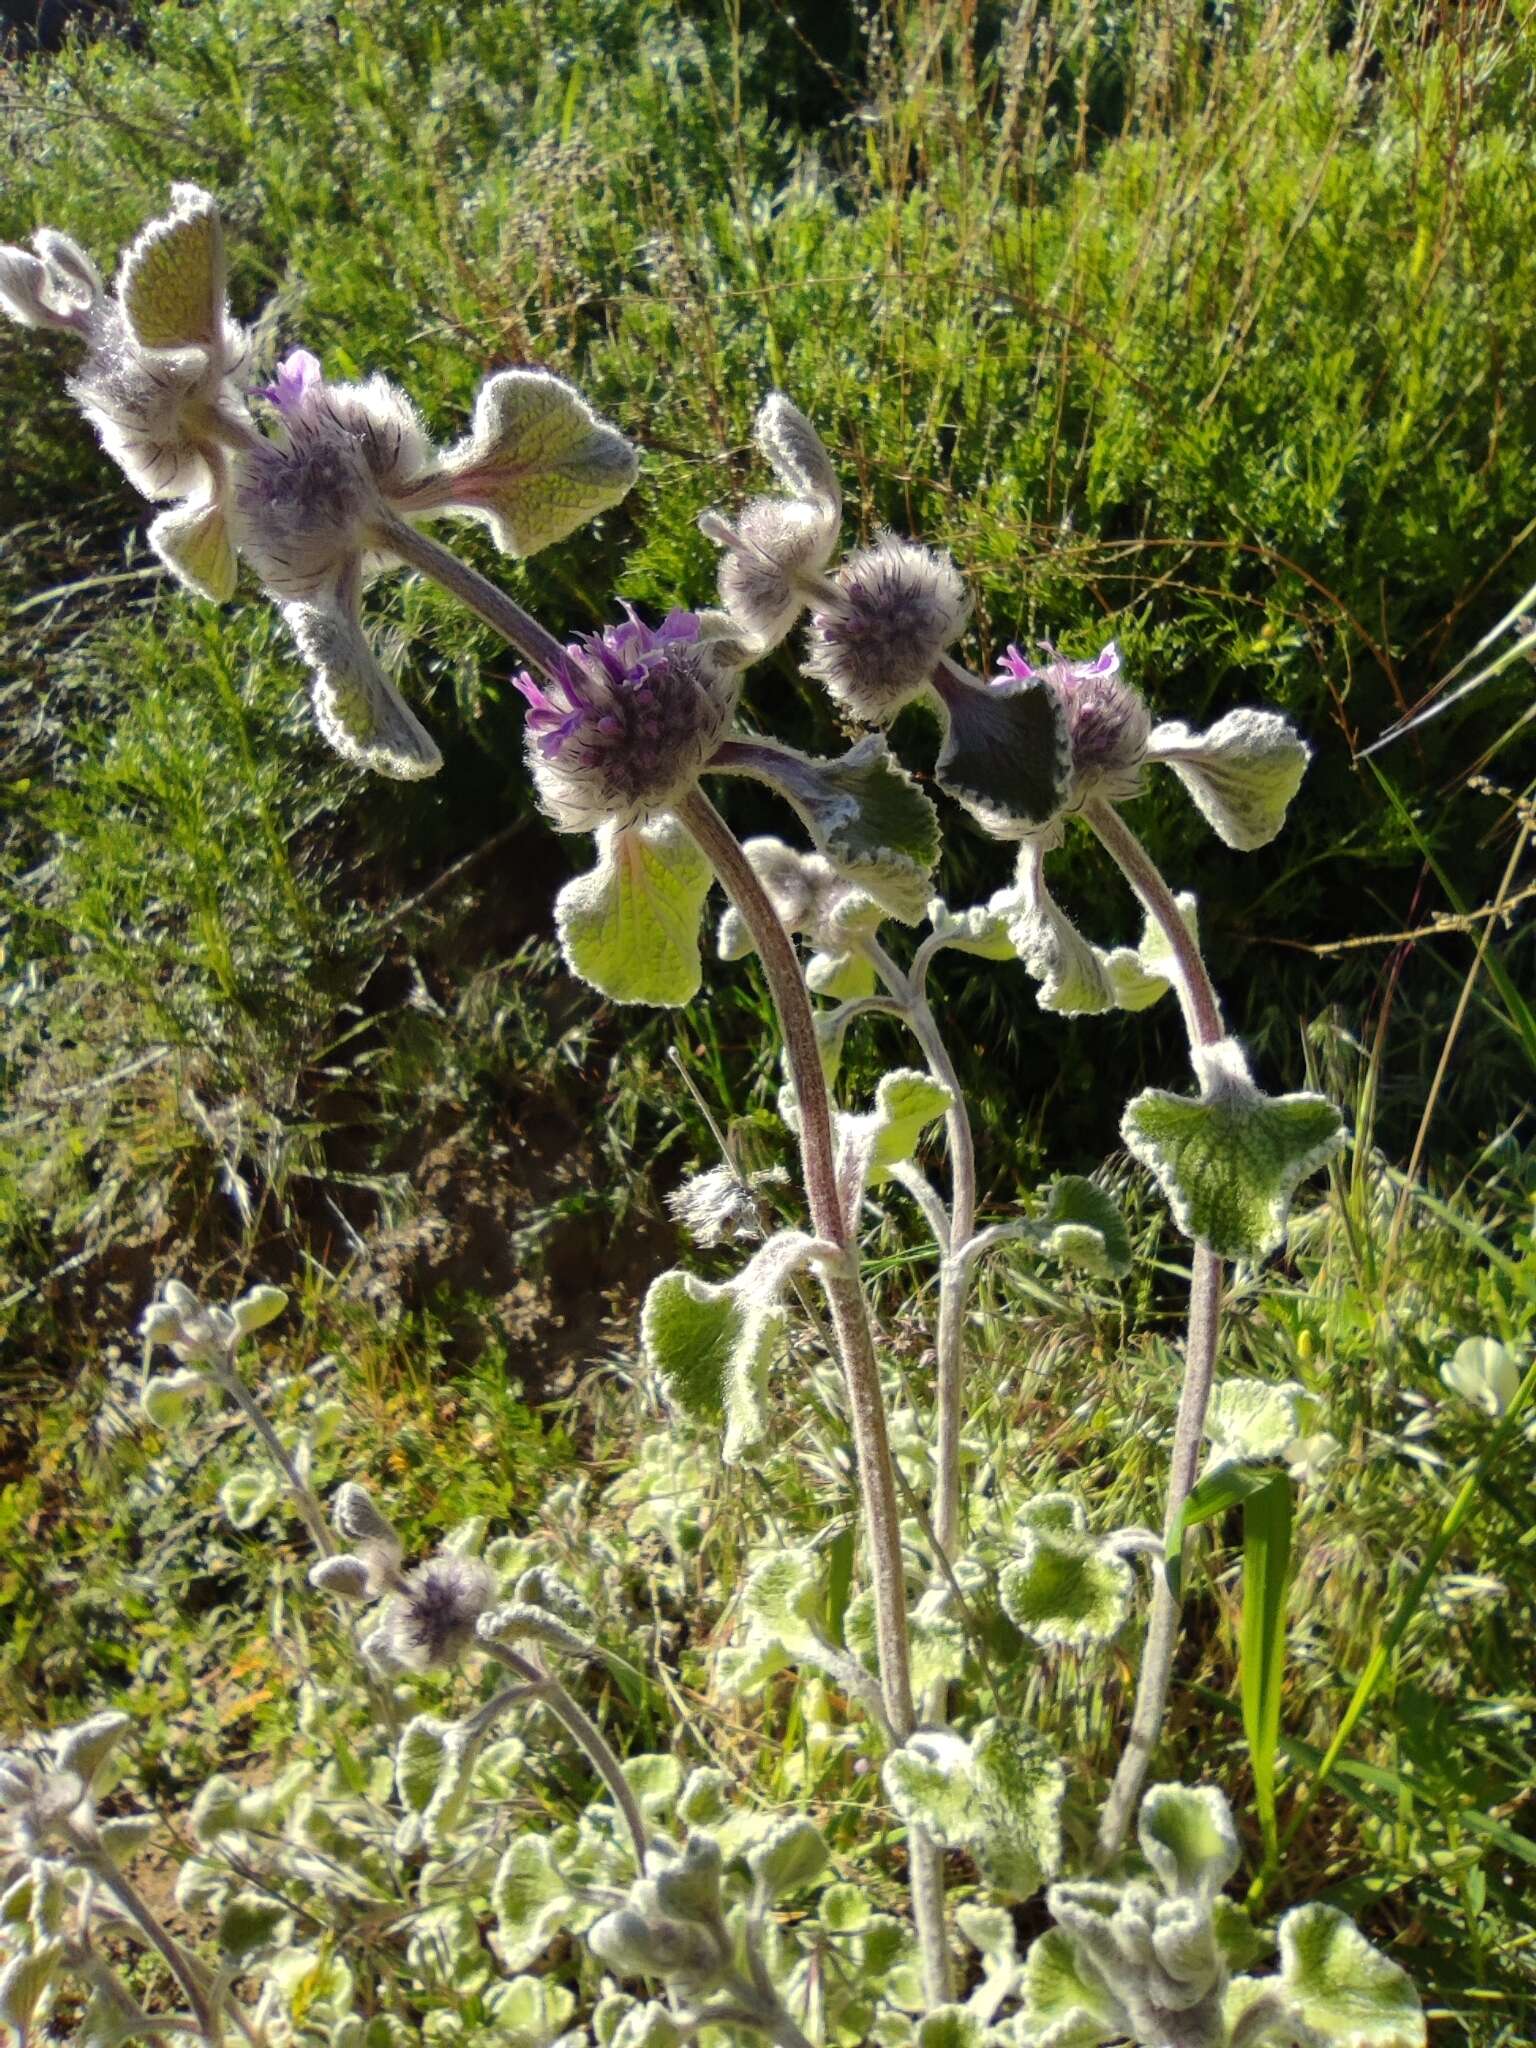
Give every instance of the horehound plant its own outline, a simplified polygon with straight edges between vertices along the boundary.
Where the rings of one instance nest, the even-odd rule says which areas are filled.
[[[209,194],[181,185],[105,284],[83,249],[52,229],[0,255],[0,304],[85,346],[70,388],[135,487],[164,504],[149,539],[176,578],[218,603],[235,596],[242,560],[291,627],[325,738],[350,761],[388,777],[432,775],[439,752],[375,657],[361,608],[367,579],[400,568],[433,579],[518,651],[530,774],[556,828],[594,837],[595,865],[561,892],[555,916],[570,969],[613,1002],[683,1006],[703,985],[700,926],[712,884],[725,891],[720,955],[756,954],[783,1033],[783,1114],[801,1156],[805,1227],[781,1229],[730,1166],[704,1176],[680,1204],[702,1237],[761,1239],[729,1281],[670,1271],[650,1288],[641,1325],[644,1366],[676,1419],[609,1491],[675,1555],[712,1464],[771,1457],[770,1404],[803,1401],[826,1471],[855,1474],[863,1584],[830,1619],[828,1545],[766,1546],[741,1587],[720,1686],[741,1696],[792,1670],[820,1744],[836,1744],[834,1696],[905,1828],[912,1925],[877,1909],[864,1880],[829,1882],[827,1846],[806,1814],[747,1805],[725,1772],[668,1753],[620,1758],[579,1694],[622,1653],[603,1637],[612,1539],[581,1536],[582,1490],[548,1504],[574,1526],[564,1550],[467,1526],[411,1569],[390,1517],[350,1481],[322,1511],[304,1446],[275,1429],[233,1360],[277,1302],[269,1289],[220,1311],[172,1283],[143,1326],[182,1366],[145,1390],[151,1417],[168,1427],[194,1394],[233,1400],[273,1465],[225,1488],[231,1517],[252,1528],[287,1494],[315,1545],[314,1599],[371,1606],[357,1650],[379,1698],[374,1758],[325,1743],[338,1685],[311,1682],[301,1712],[320,1755],[251,1790],[218,1776],[195,1804],[181,1906],[209,1915],[219,1961],[194,1956],[144,1904],[123,1868],[143,1830],[98,1812],[122,1717],[22,1743],[0,1766],[18,1870],[0,1905],[7,1954],[0,2008],[25,2040],[73,1983],[89,2001],[77,2039],[106,2044],[149,2033],[376,2048],[413,2041],[641,2044],[744,2040],[1186,2048],[1423,2043],[1425,2026],[1409,1979],[1329,1906],[1303,1905],[1280,1921],[1278,1971],[1244,1974],[1267,1945],[1224,1893],[1240,1854],[1223,1792],[1145,1783],[1166,1715],[1185,1529],[1212,1501],[1270,1494],[1327,1462],[1302,1393],[1231,1381],[1212,1412],[1226,1262],[1258,1263],[1281,1242],[1294,1189],[1343,1141],[1339,1114],[1318,1095],[1265,1095],[1222,1023],[1190,898],[1173,894],[1123,815],[1156,764],[1172,769],[1226,847],[1262,847],[1279,831],[1309,751],[1275,713],[1232,711],[1205,732],[1154,721],[1111,643],[1091,662],[1010,652],[991,678],[962,665],[966,584],[948,557],[890,533],[841,557],[842,491],[822,440],[784,394],[768,398],[756,429],[778,491],[700,521],[720,550],[719,608],[622,620],[567,644],[422,528],[442,516],[483,519],[505,553],[530,556],[622,499],[637,473],[633,450],[564,380],[530,367],[489,376],[464,439],[440,452],[409,399],[384,376],[338,385],[301,349],[259,387],[227,304],[222,223]],[[942,950],[1026,965],[1042,1008],[1066,1016],[1145,1008],[1172,990],[1188,1030],[1194,1092],[1146,1091],[1127,1106],[1122,1132],[1193,1246],[1189,1321],[1162,1530],[1099,1530],[1073,1495],[1028,1496],[1005,1464],[966,1494],[968,1294],[980,1260],[1006,1240],[1114,1277],[1130,1265],[1126,1225],[1095,1181],[1065,1177],[1007,1221],[981,1225],[969,1114],[928,988]],[[1151,1595],[1130,1732],[1100,1815],[1095,1870],[1066,1877],[1064,1760],[967,1683],[981,1617],[1003,1615],[1042,1656],[1108,1645],[1136,1607],[1136,1559],[1150,1559]],[[887,1185],[909,1195],[938,1249],[935,1385],[916,1396],[890,1371],[860,1264],[868,1195]],[[985,904],[955,912],[934,895],[940,812],[888,749],[881,729],[916,699],[938,715],[934,784],[1018,854],[1016,880]],[[741,723],[743,674],[805,622],[805,671],[865,733],[837,759],[810,758]],[[1140,941],[1104,951],[1077,932],[1048,891],[1047,859],[1076,825],[1095,835],[1142,908]],[[529,1829],[507,1819],[531,1760],[562,1742],[586,1762],[596,1790],[574,1819]],[[866,1017],[899,1023],[916,1049],[860,1109],[835,1103],[845,1034]],[[780,796],[807,842],[737,839],[704,785],[749,776]],[[181,2007],[147,2012],[96,1942],[104,1924],[159,1954]],[[1055,1927],[1018,1954],[1009,1906],[1042,1891]],[[927,1132],[943,1124],[949,1169],[942,1189],[917,1161]],[[469,1688],[462,1713],[421,1711],[420,1684]],[[945,1858],[965,1851],[978,1882],[951,1912]],[[788,1343],[804,1362],[797,1392],[770,1385]],[[575,1933],[585,1948],[552,1969],[550,1947]],[[1209,1429],[1216,1491],[1195,1481]]]

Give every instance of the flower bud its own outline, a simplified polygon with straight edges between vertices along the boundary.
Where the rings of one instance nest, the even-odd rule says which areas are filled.
[[[416,1671],[456,1666],[476,1639],[476,1624],[496,1593],[496,1580],[491,1568],[480,1562],[443,1553],[412,1572],[391,1605],[384,1627],[389,1650],[396,1663]]]
[[[805,672],[823,682],[836,701],[853,717],[869,725],[885,725],[928,684],[945,649],[963,632],[970,611],[962,579],[948,556],[887,534],[874,547],[851,554],[832,578],[839,602],[826,602],[812,614]]]
[[[514,680],[530,707],[526,740],[529,765],[545,809],[562,831],[596,831],[607,819],[626,826],[665,810],[692,786],[725,734],[738,702],[745,652],[740,642],[717,629],[715,619],[675,610],[654,630],[627,607],[628,619],[567,648],[558,677],[538,682],[526,671]]]
[[[701,1925],[666,1917],[652,1895],[654,1888],[644,1884],[634,1887],[631,1903],[606,1914],[586,1935],[589,1949],[620,1976],[654,1976],[697,1993],[705,1989],[723,1970],[723,1960],[714,1941]]]
[[[165,1344],[184,1365],[214,1366],[226,1362],[240,1334],[233,1318],[225,1308],[203,1305],[186,1285],[173,1279],[164,1284],[161,1301],[149,1305],[140,1321],[140,1333],[149,1344]]]
[[[761,647],[773,646],[784,638],[809,600],[824,588],[823,574],[834,550],[842,511],[841,492],[829,456],[809,420],[781,393],[773,393],[761,408],[755,427],[756,440],[788,496],[754,498],[731,522],[713,510],[700,516],[699,528],[723,550],[718,579],[721,601],[729,616]]]

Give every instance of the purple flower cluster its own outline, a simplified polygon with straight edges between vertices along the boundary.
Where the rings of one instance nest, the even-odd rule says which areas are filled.
[[[714,652],[724,645],[702,636],[698,616],[676,609],[652,629],[626,604],[627,619],[568,646],[557,675],[538,681],[526,670],[513,679],[528,704],[527,739],[530,764],[544,802],[557,823],[568,830],[592,830],[606,818],[626,824],[662,807],[691,783],[726,731],[739,688],[733,666]]]

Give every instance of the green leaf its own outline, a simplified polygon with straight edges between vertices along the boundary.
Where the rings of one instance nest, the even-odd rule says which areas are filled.
[[[50,1942],[8,1960],[0,1970],[0,2021],[12,2027],[18,2040],[25,2041],[31,2038],[30,2023],[39,2002],[64,1959],[63,1944]]]
[[[1029,1497],[1014,1510],[1013,1530],[1039,1530],[1070,1535],[1087,1534],[1088,1522],[1086,1511],[1077,1497],[1060,1490]]]
[[[955,1681],[963,1675],[967,1649],[965,1631],[960,1618],[943,1594],[936,1600],[925,1595],[909,1612],[908,1623],[912,1686],[915,1694],[924,1693],[940,1680]],[[872,1589],[866,1589],[850,1600],[843,1619],[844,1641],[872,1673],[878,1669],[875,1603]]]
[[[100,1820],[98,1827],[98,1835],[101,1847],[114,1865],[122,1869],[150,1843],[155,1831],[154,1817],[146,1815],[132,1815]]]
[[[795,1272],[806,1263],[816,1241],[802,1233],[783,1232],[768,1241],[733,1282],[711,1284],[678,1269],[660,1276],[648,1290],[641,1320],[642,1353],[670,1403],[700,1422],[726,1424],[721,1456],[732,1464],[765,1436],[768,1368],[783,1339],[788,1319],[778,1297]]]
[[[1016,1932],[1012,1915],[1007,1909],[970,1902],[959,1906],[954,1913],[957,1927],[966,1941],[977,1950],[992,1970],[1011,1968],[1017,1959]]]
[[[1096,2048],[1119,2033],[1114,2005],[1101,1978],[1066,1933],[1055,1927],[1038,1938],[1028,1950],[1021,1983],[1023,2038],[1031,2043],[1049,2044],[1049,2048]]]
[[[663,1818],[672,1811],[682,1788],[683,1778],[682,1766],[677,1757],[669,1752],[645,1752],[626,1757],[621,1766],[622,1773],[643,1813],[653,1818]]]
[[[394,1763],[395,1786],[401,1804],[409,1811],[419,1813],[425,1810],[434,1795],[448,1757],[448,1739],[455,1725],[431,1715],[418,1715],[406,1724],[398,1740]]]
[[[1119,1279],[1131,1270],[1131,1243],[1123,1215],[1115,1201],[1096,1184],[1082,1176],[1068,1175],[1057,1178],[1050,1190],[1042,1223],[1044,1248],[1052,1254],[1106,1278]]]
[[[960,1735],[949,1730],[919,1731],[886,1758],[882,1772],[885,1789],[901,1818],[927,1832],[940,1846],[965,1848],[974,1840],[980,1825],[970,1744]]]
[[[1148,1788],[1138,1814],[1138,1839],[1141,1850],[1169,1896],[1190,1895],[1208,1901],[1220,1892],[1239,1866],[1240,1850],[1227,1799],[1216,1787],[1163,1784]]]
[[[55,1739],[55,1755],[59,1770],[76,1774],[90,1791],[100,1791],[100,1775],[133,1726],[130,1716],[119,1710],[107,1709],[92,1715],[80,1722],[61,1729]]]
[[[217,1939],[219,1947],[225,1955],[242,1962],[264,1951],[287,1946],[292,1938],[293,1918],[284,1901],[253,1891],[235,1893],[224,1907],[219,1920]]]
[[[1279,1924],[1280,1982],[1303,2018],[1322,2041],[1343,2048],[1425,2048],[1426,2025],[1415,1987],[1401,1967],[1372,1947],[1341,1912],[1315,1902],[1290,1911]]]
[[[265,1517],[277,1503],[282,1488],[273,1474],[263,1469],[247,1468],[234,1473],[221,1489],[219,1497],[225,1514],[233,1527],[242,1531],[251,1529]]]
[[[1174,1592],[1179,1590],[1184,1536],[1189,1530],[1226,1512],[1266,1485],[1271,1475],[1263,1468],[1244,1464],[1227,1463],[1216,1466],[1197,1482],[1186,1499],[1177,1530],[1170,1531],[1165,1556],[1166,1567]]]
[[[647,1866],[659,1905],[665,1915],[712,1924],[719,1916],[721,1905],[722,1850],[713,1836],[697,1830],[690,1833],[683,1854],[677,1855],[666,1843],[655,1842],[648,1853]]]
[[[1173,952],[1163,925],[1148,913],[1141,942],[1137,948],[1116,947],[1103,956],[1103,965],[1117,1007],[1128,1012],[1139,1012],[1152,1006],[1168,993],[1174,977]],[[1194,895],[1182,892],[1174,901],[1186,927],[1198,944],[1197,904]]]
[[[983,2048],[989,2031],[980,2015],[959,2004],[949,2004],[935,2008],[919,2022],[916,2035],[917,2048]]]
[[[165,1375],[152,1376],[146,1383],[140,1399],[146,1416],[160,1430],[171,1430],[183,1420],[193,1398],[207,1391],[209,1383],[200,1372],[188,1369]]]
[[[807,985],[813,993],[838,1002],[859,999],[874,992],[877,977],[874,965],[865,954],[853,951],[835,953],[823,950],[814,953],[806,963],[805,976]]]
[[[678,1821],[689,1828],[717,1826],[726,1818],[729,1810],[728,1796],[730,1781],[726,1773],[714,1767],[700,1766],[691,1771],[684,1784],[675,1806]]]
[[[443,509],[479,517],[489,525],[499,548],[517,557],[531,556],[563,538],[626,495],[637,475],[636,454],[618,430],[597,417],[572,385],[540,368],[521,368],[496,373],[483,383],[476,397],[471,435],[448,452],[438,470],[421,481],[414,494],[422,509]]]
[[[1275,1778],[1286,1648],[1286,1600],[1290,1575],[1292,1498],[1290,1476],[1280,1471],[1269,1476],[1267,1483],[1244,1502],[1244,1555],[1240,1665],[1243,1720],[1254,1778],[1255,1800],[1264,1844],[1266,1869],[1277,1867],[1279,1854]]]
[[[179,350],[191,347],[211,348],[222,340],[225,284],[224,242],[218,207],[211,195],[185,183],[173,188],[174,212],[147,225],[125,255],[118,281],[118,296],[134,339],[148,349]]]
[[[666,2007],[656,2002],[634,2003],[619,2021],[611,2037],[609,2048],[676,2048],[684,2038],[682,2024]]]
[[[887,1792],[902,1818],[930,1833],[942,1846],[970,1849],[993,1887],[1011,1897],[1028,1898],[1059,1868],[1062,1850],[1059,1813],[1065,1790],[1065,1775],[1057,1758],[1019,1723],[994,1719],[983,1724],[969,1742],[951,1730],[920,1730],[887,1758],[882,1771]]]
[[[1339,1111],[1322,1097],[1308,1092],[1268,1098],[1253,1087],[1234,1044],[1209,1049],[1206,1092],[1197,1099],[1149,1089],[1135,1098],[1125,1111],[1121,1131],[1132,1154],[1153,1172],[1168,1199],[1178,1227],[1187,1236],[1225,1258],[1260,1260],[1282,1241],[1293,1194],[1300,1181],[1323,1165],[1342,1145],[1345,1133]]]
[[[566,961],[572,971],[614,1002],[678,1008],[691,1000],[702,984],[699,920],[712,879],[710,864],[677,819],[665,815],[642,825],[619,828],[606,824],[598,837],[598,866],[565,885],[556,901],[556,926]]]
[[[990,904],[974,906],[958,912],[952,911],[940,897],[929,903],[927,914],[933,936],[945,946],[994,961],[1009,961],[1016,957],[1006,916]]]
[[[852,1883],[837,1883],[830,1886],[820,1895],[817,1908],[822,1925],[831,1933],[846,1934],[860,1930],[868,1924],[873,1911],[867,1891],[862,1886]]]
[[[890,1167],[912,1158],[925,1130],[948,1112],[953,1100],[951,1092],[926,1074],[910,1069],[896,1069],[883,1076],[877,1088],[875,1109],[863,1115],[840,1115],[837,1120],[838,1159],[848,1186],[878,1186],[889,1177]]]
[[[550,1844],[543,1837],[527,1835],[514,1839],[500,1861],[491,1888],[491,1903],[498,1923],[499,1951],[506,1967],[515,1972],[532,1966],[560,1931],[578,1932],[596,1918],[596,1908],[589,1909],[575,1899],[554,1861]]]
[[[796,1818],[778,1824],[766,1838],[747,1852],[747,1860],[760,1894],[770,1902],[805,1888],[821,1875],[829,1860],[826,1845],[818,1829],[808,1819]]]
[[[1031,1898],[1060,1867],[1062,1856],[1061,1810],[1066,1788],[1065,1771],[1052,1751],[1018,1722],[1000,1719],[984,1723],[971,1742],[983,1825],[974,1849],[979,1865],[992,1886],[1012,1898]]]
[[[882,735],[870,734],[837,760],[817,760],[759,739],[734,743],[731,765],[772,784],[799,813],[823,857],[892,916],[908,924],[920,921],[931,895],[931,876],[941,848],[935,807],[891,754]]]
[[[1253,1464],[1286,1464],[1291,1445],[1306,1429],[1318,1405],[1297,1382],[1277,1383],[1241,1378],[1223,1382],[1211,1396],[1204,1431],[1212,1443],[1211,1466],[1231,1462]]]
[[[792,1654],[803,1654],[821,1644],[821,1619],[825,1609],[824,1575],[818,1557],[809,1550],[792,1548],[776,1553],[752,1570],[742,1592],[742,1605],[755,1624]]]
[[[250,1290],[231,1305],[230,1311],[239,1334],[243,1337],[253,1333],[276,1319],[286,1309],[288,1297],[283,1289],[268,1285],[261,1285]]]
[[[575,2011],[575,1995],[566,1987],[544,1976],[522,1975],[508,1982],[493,1985],[483,1993],[483,2004],[497,2048],[550,2048],[565,2031]]]
[[[1092,1538],[1037,1528],[1024,1530],[1021,1556],[1001,1570],[999,1588],[1003,1609],[1024,1635],[1040,1645],[1081,1649],[1109,1644],[1123,1625],[1131,1605],[1132,1573],[1125,1559]]]
[[[1071,765],[1065,718],[1056,692],[1037,679],[998,684],[980,684],[940,671],[934,680],[945,731],[935,770],[938,783],[992,831],[1017,837],[1017,827],[1036,828],[1057,816],[1066,797]]]
[[[1034,838],[1020,848],[1015,885],[991,898],[991,908],[1006,917],[1011,941],[1020,960],[1039,985],[1036,999],[1041,1009],[1064,1016],[1097,1015],[1116,1007],[1106,954],[1079,931],[1051,895],[1044,876],[1045,842]]]
[[[1224,715],[1203,735],[1178,722],[1162,723],[1151,732],[1146,749],[1150,758],[1167,762],[1185,785],[1201,813],[1225,844],[1239,850],[1254,850],[1277,837],[1310,758],[1310,750],[1285,719],[1273,712],[1244,708]]]

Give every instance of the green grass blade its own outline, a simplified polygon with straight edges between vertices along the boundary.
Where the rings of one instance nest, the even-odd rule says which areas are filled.
[[[1252,1465],[1228,1464],[1217,1468],[1198,1481],[1187,1497],[1178,1527],[1170,1533],[1166,1553],[1166,1567],[1173,1590],[1177,1594],[1180,1590],[1184,1538],[1191,1529],[1245,1501],[1268,1484],[1273,1475],[1266,1469]]]
[[[1242,1711],[1251,1764],[1266,1867],[1277,1865],[1279,1849],[1275,1788],[1275,1772],[1286,1649],[1286,1598],[1290,1576],[1292,1511],[1291,1480],[1284,1471],[1273,1471],[1244,1501],[1244,1562],[1240,1662]]]

